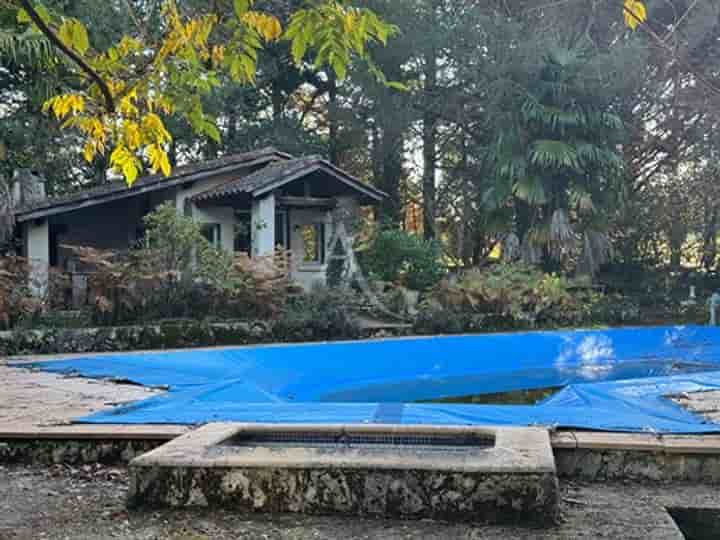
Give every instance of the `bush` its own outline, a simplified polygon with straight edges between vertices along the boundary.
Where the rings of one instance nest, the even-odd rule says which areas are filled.
[[[42,301],[31,294],[30,280],[31,276],[29,260],[19,257],[9,256],[0,258],[0,328],[9,329],[24,321],[34,318],[42,308]]]
[[[465,324],[476,327],[480,326],[490,329],[532,328],[582,324],[587,318],[590,305],[587,296],[580,301],[582,295],[570,292],[569,280],[554,274],[547,274],[534,267],[519,263],[500,263],[484,269],[474,269],[464,272],[454,284],[443,282],[430,294],[425,307],[432,306],[435,312],[443,309],[448,320],[458,321],[459,314],[468,313]],[[443,316],[436,313],[432,316],[441,320]]]
[[[350,312],[353,301],[348,292],[322,287],[317,287],[311,293],[300,295],[289,300],[282,313],[273,326],[273,338],[277,341],[308,341],[348,339],[355,339],[361,336],[361,329]]]
[[[290,277],[290,253],[279,249],[274,255],[250,258],[245,253],[233,258],[221,250],[208,250],[200,257],[198,275],[201,280],[208,288],[208,294],[214,303],[213,314],[227,316],[241,316],[256,315],[267,317],[275,317],[280,313],[287,300],[291,288]]]
[[[442,278],[445,273],[445,269],[441,262],[441,252],[440,245],[434,241],[427,241],[416,235],[397,229],[381,229],[374,234],[368,247],[360,255],[361,266],[370,279],[400,283],[411,289],[423,291],[433,288]]]
[[[93,322],[102,325],[112,325],[168,319],[247,318],[259,315],[274,316],[280,311],[287,295],[289,280],[287,254],[250,259],[246,256],[235,258],[223,250],[214,247],[202,236],[200,225],[190,218],[178,214],[173,205],[163,205],[146,217],[147,231],[143,246],[125,253],[82,247],[71,247],[83,264],[90,269],[89,284]]]

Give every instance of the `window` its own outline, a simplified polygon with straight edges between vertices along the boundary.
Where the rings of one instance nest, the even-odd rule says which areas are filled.
[[[251,213],[246,211],[236,213],[236,220],[234,228],[234,249],[235,253],[245,253],[249,255],[252,253],[251,248]]]
[[[221,248],[221,228],[220,224],[214,223],[206,223],[201,225],[201,233],[204,238],[213,246],[217,248]]]
[[[321,222],[302,226],[301,231],[301,236],[303,240],[303,262],[310,263],[324,263],[325,255],[325,226]]]
[[[289,242],[287,212],[283,211],[280,211],[275,213],[275,245],[286,249],[290,248]]]
[[[237,211],[234,231],[234,250],[237,254],[243,252],[248,254],[252,254],[252,223],[251,212],[247,211]],[[280,246],[285,249],[289,249],[289,237],[287,211],[276,212],[275,219],[275,245]]]

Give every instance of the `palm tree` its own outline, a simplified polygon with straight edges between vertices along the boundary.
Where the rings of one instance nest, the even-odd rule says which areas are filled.
[[[581,49],[554,47],[544,57],[540,67],[527,86],[516,93],[511,104],[512,109],[504,112],[505,121],[498,133],[490,154],[495,178],[492,190],[505,196],[514,206],[516,234],[522,246],[521,251],[530,262],[537,262],[538,256],[547,266],[571,253],[582,252],[580,259],[592,274],[607,257],[609,244],[600,238],[605,226],[605,212],[616,206],[622,161],[616,150],[624,132],[622,122],[592,89],[597,87],[597,82],[589,83],[593,72],[588,69],[591,56]]]

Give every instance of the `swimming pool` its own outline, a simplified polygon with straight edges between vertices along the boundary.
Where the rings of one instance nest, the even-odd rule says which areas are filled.
[[[35,367],[54,372],[75,372],[88,377],[117,377],[152,386],[169,386],[169,393],[78,420],[93,423],[157,423],[190,424],[218,421],[266,422],[542,425],[619,431],[720,432],[720,427],[706,422],[661,397],[676,387],[702,389],[720,387],[720,330],[712,327],[685,326],[539,332],[416,338],[318,344],[284,345],[100,356],[38,363]],[[551,387],[564,386],[563,390],[538,405],[471,405],[416,402],[457,396]]]

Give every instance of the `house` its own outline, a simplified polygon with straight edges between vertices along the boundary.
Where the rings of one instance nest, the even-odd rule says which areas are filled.
[[[318,157],[295,158],[272,148],[267,148],[174,168],[171,177],[156,175],[141,178],[129,189],[122,180],[66,196],[46,199],[37,178],[33,181],[18,181],[13,187],[15,203],[13,211],[24,256],[32,261],[37,281],[46,283],[49,266],[70,270],[71,258],[62,245],[89,246],[102,249],[125,250],[135,245],[143,236],[144,217],[160,204],[170,202],[180,211],[201,223],[203,235],[213,244],[231,252],[245,252],[255,256],[271,254],[279,245],[291,252],[291,277],[306,289],[319,282],[324,283],[329,240],[338,227],[339,208],[355,213],[360,206],[374,205],[381,201],[386,195]]]

